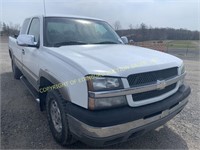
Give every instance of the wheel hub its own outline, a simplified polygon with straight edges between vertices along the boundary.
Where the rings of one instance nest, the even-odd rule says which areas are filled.
[[[54,100],[51,101],[50,110],[51,118],[54,125],[54,127],[56,130],[56,131],[60,133],[62,130],[62,123],[60,110],[56,101]]]

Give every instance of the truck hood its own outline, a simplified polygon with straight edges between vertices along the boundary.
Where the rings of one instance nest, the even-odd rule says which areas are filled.
[[[111,44],[106,45],[90,45],[64,46],[57,48],[47,48],[51,53],[60,59],[73,66],[83,73],[84,75],[93,74],[105,74],[109,76],[115,76],[126,77],[131,74],[159,70],[174,67],[180,67],[183,61],[174,56],[161,52],[145,48],[134,46],[127,45]]]

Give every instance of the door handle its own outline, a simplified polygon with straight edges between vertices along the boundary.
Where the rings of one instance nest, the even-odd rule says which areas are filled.
[[[25,55],[25,51],[26,50],[22,49],[22,54]]]

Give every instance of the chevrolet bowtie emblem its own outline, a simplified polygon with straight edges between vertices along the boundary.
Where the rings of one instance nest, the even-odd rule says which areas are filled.
[[[163,80],[159,81],[161,80],[157,80],[157,89],[160,90],[164,89],[166,86],[166,82]]]

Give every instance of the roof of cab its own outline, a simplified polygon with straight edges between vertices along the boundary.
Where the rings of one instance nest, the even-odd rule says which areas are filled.
[[[96,18],[90,17],[81,16],[71,15],[58,15],[60,14],[56,15],[55,14],[51,15],[39,15],[30,17],[28,18],[39,17],[63,17],[70,18],[83,19],[95,20],[104,21],[104,20]]]

